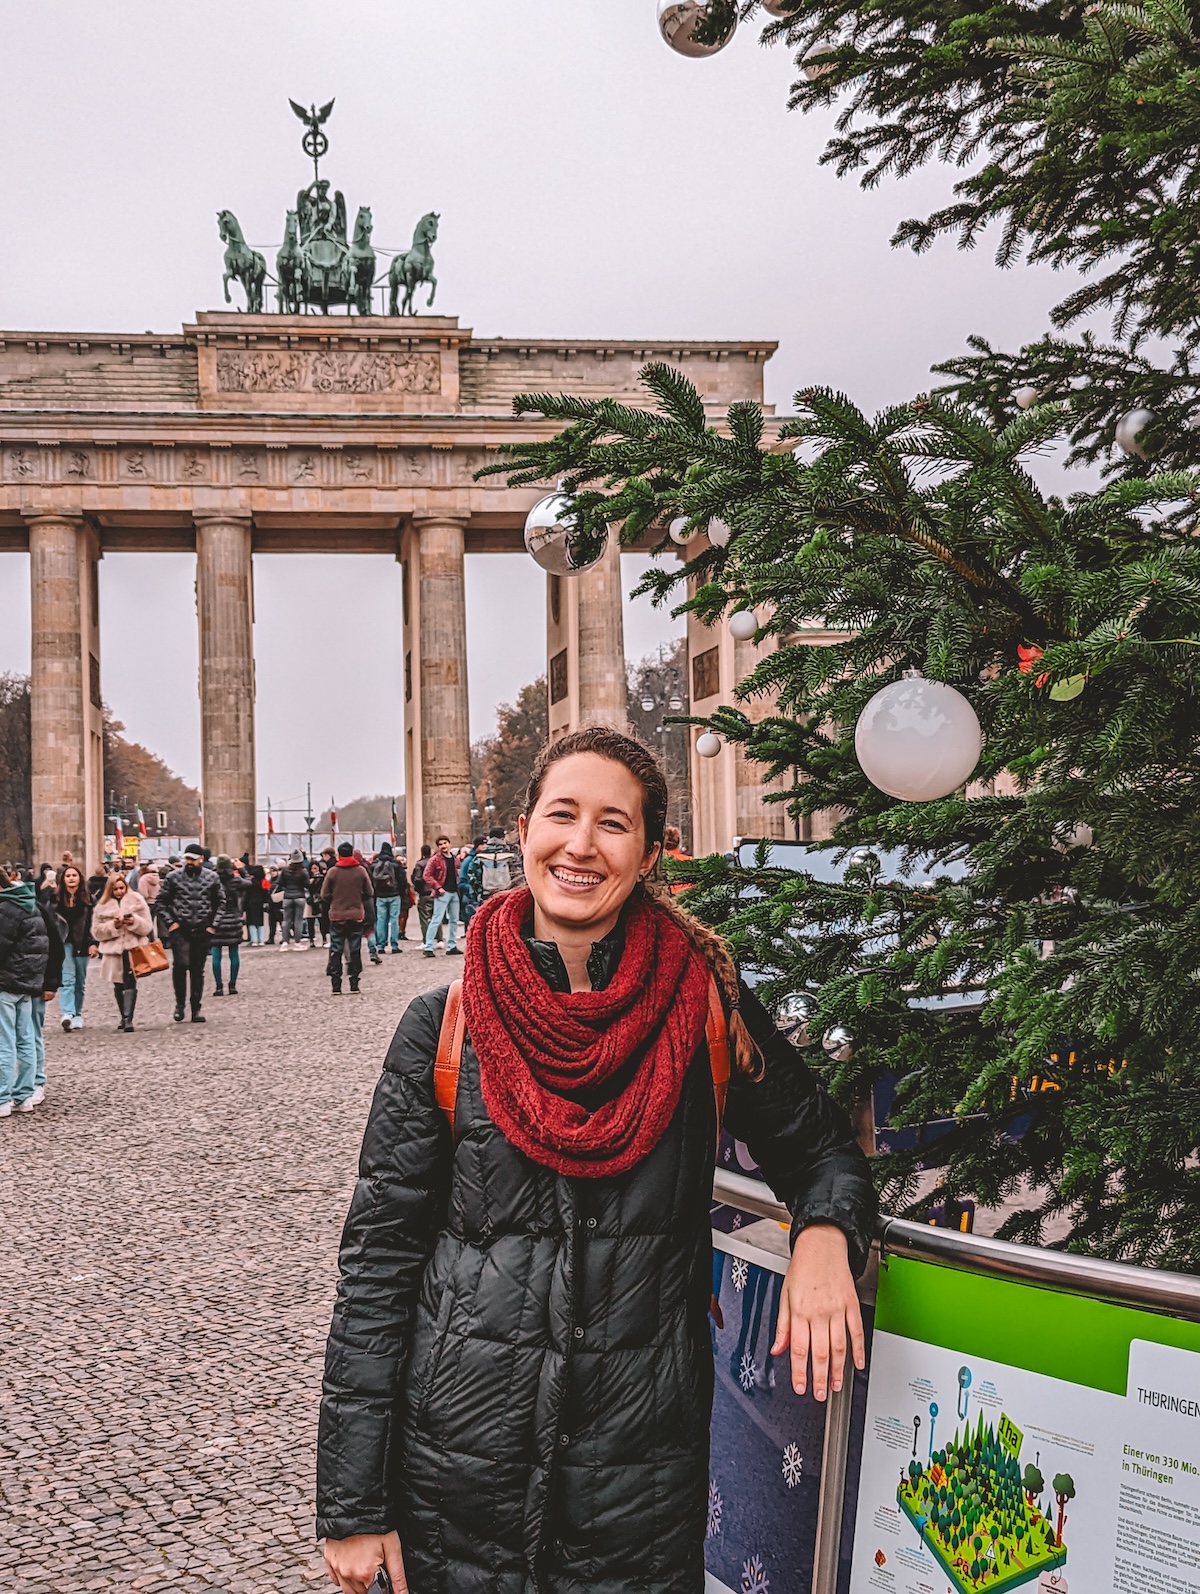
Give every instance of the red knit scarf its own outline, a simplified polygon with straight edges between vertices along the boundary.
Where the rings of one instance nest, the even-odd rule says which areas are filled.
[[[660,1140],[678,1103],[685,1074],[705,1032],[709,967],[674,921],[643,898],[625,915],[625,955],[606,990],[559,994],[548,990],[521,935],[530,917],[532,894],[525,888],[496,895],[480,907],[472,918],[464,962],[463,997],[465,1024],[478,1058],[482,1093],[489,1114],[506,1138],[530,1159],[565,1175],[594,1179],[624,1172],[644,1158]],[[606,1099],[592,1112],[578,1099],[598,1090]]]

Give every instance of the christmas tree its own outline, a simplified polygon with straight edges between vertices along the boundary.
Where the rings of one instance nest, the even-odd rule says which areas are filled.
[[[871,183],[939,157],[965,167],[952,206],[901,228],[896,241],[922,247],[944,232],[968,244],[995,223],[1002,266],[1027,258],[1096,270],[1052,315],[1057,329],[1108,313],[1105,335],[1042,336],[1011,356],[982,345],[938,368],[951,382],[872,418],[835,390],[805,389],[782,426],[743,403],[714,425],[697,391],[669,367],[646,368],[646,408],[532,393],[516,406],[565,423],[557,438],[512,449],[502,468],[516,484],[564,479],[583,556],[611,532],[632,542],[682,516],[697,537],[683,569],[665,559],[644,585],[717,625],[733,609],[754,608],[765,656],[706,726],[746,751],[796,815],[837,815],[834,844],[849,860],[842,882],[711,858],[692,866],[688,906],[727,931],[769,1001],[811,998],[810,1036],[844,1025],[854,1049],[825,1065],[832,1090],[853,1104],[885,1073],[898,1078],[893,1123],[951,1122],[937,1142],[877,1160],[888,1208],[921,1216],[931,1200],[1023,1198],[1001,1234],[1036,1243],[1059,1218],[1071,1247],[1189,1271],[1200,1267],[1200,1002],[1200,699],[1200,572],[1195,381],[1187,363],[1197,339],[1196,88],[1200,46],[1191,9],[1170,3],[987,5],[885,0],[870,7],[802,0],[767,32],[790,45],[803,66],[792,104],[842,107],[825,159]],[[855,753],[855,726],[872,695],[914,668],[968,698],[983,729],[983,750],[970,785],[931,802],[898,802],[868,782]],[[1075,460],[1105,460],[1109,481],[1097,492],[1039,489],[1029,462],[1066,441]],[[893,848],[923,862],[911,878],[881,871],[880,853]],[[815,619],[843,639],[817,648],[799,640]],[[918,1189],[922,1166],[936,1168],[936,1190]],[[752,718],[743,705],[765,697],[773,712]]]

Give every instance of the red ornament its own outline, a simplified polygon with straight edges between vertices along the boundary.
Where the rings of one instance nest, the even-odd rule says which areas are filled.
[[[1043,655],[1044,650],[1040,646],[1019,644],[1017,649],[1019,660],[1019,672],[1027,674],[1031,673],[1033,666]],[[1035,687],[1040,688],[1046,684],[1050,678],[1049,673],[1040,673],[1035,680]]]

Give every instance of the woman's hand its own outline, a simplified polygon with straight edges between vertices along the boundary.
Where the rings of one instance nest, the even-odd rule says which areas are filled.
[[[345,1594],[365,1594],[375,1580],[381,1566],[386,1569],[394,1594],[407,1594],[408,1589],[398,1534],[394,1531],[385,1535],[367,1534],[355,1535],[342,1540],[326,1539],[324,1543],[324,1557],[331,1580]]]
[[[99,957],[100,953],[100,949],[98,945],[93,943],[88,946],[88,954],[89,958]]]
[[[848,1264],[848,1249],[845,1234],[832,1224],[817,1224],[803,1229],[797,1239],[781,1292],[777,1330],[770,1354],[780,1355],[791,1346],[792,1384],[797,1394],[805,1393],[810,1353],[813,1396],[823,1402],[830,1386],[835,1393],[842,1389],[848,1341],[853,1351],[854,1365],[861,1371],[865,1366],[865,1349],[862,1322],[854,1283]]]

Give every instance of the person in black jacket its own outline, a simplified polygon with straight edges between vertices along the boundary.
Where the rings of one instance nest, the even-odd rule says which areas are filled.
[[[220,855],[216,860],[216,872],[222,888],[223,900],[221,908],[214,922],[211,940],[211,957],[215,996],[223,996],[222,971],[222,947],[228,950],[229,978],[228,990],[231,996],[237,995],[237,982],[240,969],[240,948],[244,925],[244,906],[250,883],[249,879],[237,871],[232,859],[226,855]]]
[[[89,963],[95,944],[91,931],[93,907],[91,895],[78,867],[72,862],[63,865],[58,874],[57,889],[57,911],[65,926],[65,938],[63,976],[59,991],[62,1028],[66,1032],[83,1029],[83,1009]]]
[[[667,784],[651,753],[608,727],[587,727],[544,747],[534,766],[520,831],[528,888],[498,893],[477,911],[462,967],[460,1073],[433,1071],[448,992],[417,996],[399,1023],[374,1098],[340,1256],[341,1275],[327,1349],[318,1445],[317,1528],[332,1578],[346,1594],[364,1594],[382,1564],[396,1589],[437,1594],[702,1594],[713,1366],[708,1314],[712,1291],[710,1212],[719,1120],[747,1146],[791,1216],[792,1259],[781,1288],[772,1354],[788,1356],[794,1388],[841,1389],[848,1351],[864,1366],[863,1333],[853,1278],[866,1264],[877,1209],[868,1165],[849,1125],[737,975],[724,942],[682,911],[655,879],[667,809]]]
[[[37,1053],[33,999],[43,997],[49,949],[48,931],[38,908],[34,885],[0,868],[0,1117],[33,1110],[37,1071]]]
[[[185,848],[183,866],[166,875],[156,903],[161,919],[165,920],[172,953],[172,970],[175,998],[174,1020],[183,1023],[185,1003],[190,993],[191,1021],[196,1024],[206,1022],[201,1010],[204,987],[205,964],[211,953],[214,926],[224,903],[224,895],[217,873],[206,865],[204,849],[194,843]]]

